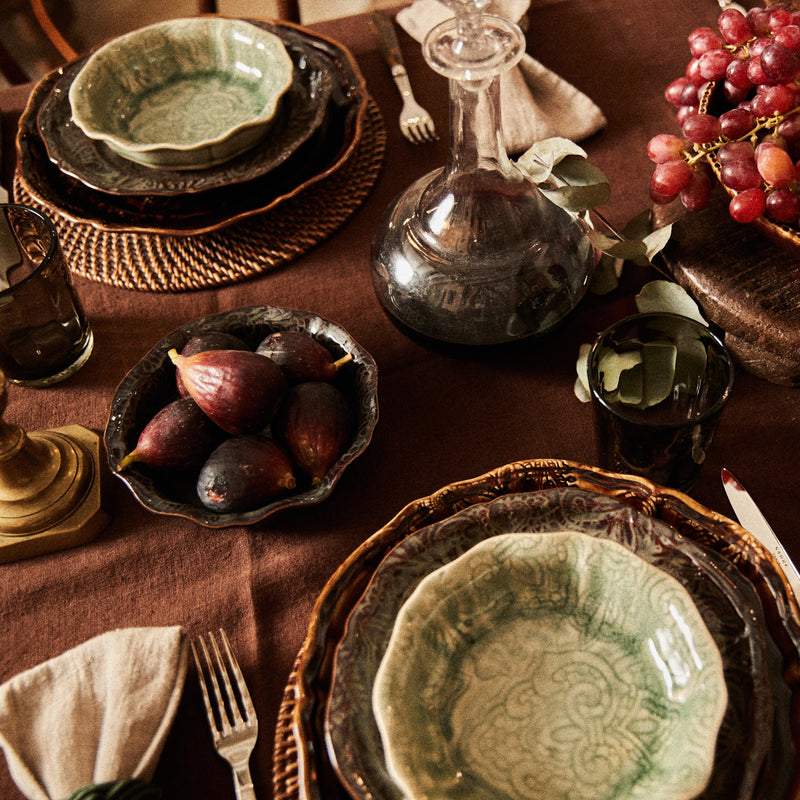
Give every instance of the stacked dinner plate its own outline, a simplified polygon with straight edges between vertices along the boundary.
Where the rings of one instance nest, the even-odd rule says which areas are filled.
[[[316,606],[310,630],[287,689],[275,741],[275,798],[341,798],[395,800],[421,796],[529,798],[662,798],[666,800],[797,800],[800,796],[800,767],[795,756],[800,734],[800,618],[796,602],[772,556],[741,527],[679,493],[646,482],[561,460],[514,463],[479,478],[447,487],[408,506],[353,553],[330,580]],[[642,670],[661,676],[645,689]]]
[[[92,56],[84,57],[44,77],[36,86],[20,121],[15,197],[38,206],[55,219],[70,266],[77,274],[128,288],[158,291],[175,291],[242,280],[298,256],[335,231],[363,201],[378,176],[386,140],[380,116],[352,55],[338,43],[289,22],[234,21],[279,36],[292,62],[292,80],[281,97],[265,136],[258,137],[241,152],[211,165],[186,163],[177,168],[141,163],[76,124],[69,93]]]

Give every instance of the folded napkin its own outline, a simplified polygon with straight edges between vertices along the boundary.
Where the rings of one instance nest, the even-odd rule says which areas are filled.
[[[86,785],[134,778],[151,779],[182,695],[188,660],[188,641],[181,627],[119,629],[103,634],[16,676],[0,686],[0,745],[5,753],[12,778],[29,800],[62,800]]]
[[[513,155],[523,153],[534,143],[553,136],[560,136],[577,142],[601,130],[607,123],[604,114],[590,98],[526,53],[518,65],[500,78],[501,123],[507,151]],[[412,37],[421,42],[433,27],[454,14],[450,8],[438,0],[416,0],[413,4],[398,11],[397,21]],[[527,11],[531,0],[492,0],[486,10],[490,13],[518,22]]]

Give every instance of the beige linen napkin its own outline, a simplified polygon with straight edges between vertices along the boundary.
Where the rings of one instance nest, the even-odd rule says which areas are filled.
[[[560,136],[578,142],[605,128],[607,120],[597,105],[579,90],[526,53],[518,65],[500,78],[501,121],[507,151],[514,156],[524,152],[534,143],[553,136]],[[433,27],[454,14],[450,8],[438,0],[416,0],[413,4],[398,11],[397,21],[412,37],[421,42]],[[518,22],[528,9],[531,0],[493,0],[485,11]]]
[[[188,660],[188,641],[181,627],[121,629],[102,634],[9,680],[0,687],[0,745],[4,750],[12,778],[29,800],[61,800],[85,785],[136,778],[150,781],[173,720],[183,690]]]

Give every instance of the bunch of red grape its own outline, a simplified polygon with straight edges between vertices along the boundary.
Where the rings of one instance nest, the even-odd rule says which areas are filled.
[[[648,142],[648,155],[656,165],[650,184],[650,195],[656,203],[669,203],[678,197],[687,209],[698,211],[706,205],[715,180],[707,156],[715,155],[721,181],[732,193],[729,209],[732,219],[746,224],[765,214],[779,223],[794,224],[800,219],[800,24],[800,12],[791,12],[785,4],[777,3],[767,8],[752,8],[746,15],[733,8],[724,9],[718,19],[718,30],[708,27],[696,28],[688,37],[691,58],[683,76],[669,83],[664,95],[676,109],[682,135],[658,134]],[[715,114],[707,102],[701,114],[700,104],[712,81],[725,109]]]

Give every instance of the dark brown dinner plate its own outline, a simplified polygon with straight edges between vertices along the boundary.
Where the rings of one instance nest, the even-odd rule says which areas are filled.
[[[616,499],[633,510],[669,526],[677,534],[727,562],[752,586],[763,609],[768,644],[774,663],[771,688],[778,721],[752,796],[761,800],[800,800],[800,764],[794,755],[800,745],[800,609],[774,557],[755,538],[735,522],[703,506],[682,493],[656,485],[642,478],[617,474],[569,461],[544,459],[511,463],[476,478],[448,485],[432,495],[410,503],[352,553],[331,577],[316,603],[309,629],[286,689],[274,737],[273,796],[285,800],[302,797],[311,800],[331,800],[353,797],[344,787],[327,753],[325,723],[337,648],[343,638],[349,618],[379,566],[392,548],[417,531],[445,520],[460,511],[510,494],[537,492],[560,487],[576,489]],[[722,737],[718,746],[727,746]]]
[[[260,26],[280,36],[293,62],[293,82],[284,96],[267,137],[244,153],[216,167],[183,169],[159,169],[140,164],[117,154],[103,142],[86,136],[73,120],[69,97],[70,87],[90,56],[85,57],[64,67],[40,106],[37,116],[37,126],[50,160],[64,173],[97,191],[125,198],[144,196],[167,205],[166,199],[242,184],[268,174],[293,155],[323,123],[335,80],[342,81],[331,68],[330,60],[321,53],[305,33],[261,22]]]
[[[369,98],[362,76],[352,55],[338,43],[316,34],[307,33],[308,45],[327,65],[333,80],[332,90],[322,123],[292,155],[265,175],[248,181],[205,191],[172,196],[148,195],[119,196],[98,191],[62,171],[49,157],[38,127],[39,110],[61,77],[61,70],[50,73],[36,85],[21,118],[17,139],[18,162],[16,179],[22,191],[37,203],[71,223],[90,226],[104,232],[167,234],[180,236],[214,231],[244,219],[272,210],[341,169],[353,156],[364,130]],[[283,23],[279,26],[302,32],[302,28]]]

